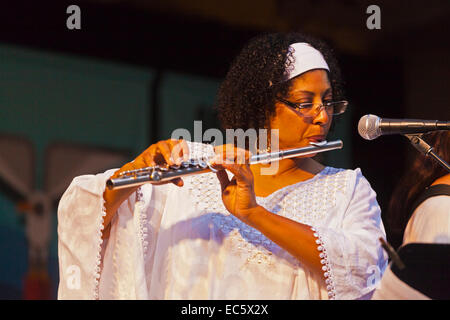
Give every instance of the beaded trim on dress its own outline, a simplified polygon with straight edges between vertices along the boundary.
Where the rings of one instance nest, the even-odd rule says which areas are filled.
[[[101,269],[101,255],[103,239],[102,238],[104,227],[104,218],[106,215],[105,201],[102,198],[102,210],[101,215],[99,220],[98,239],[97,247],[96,264],[94,272],[94,291],[93,295],[95,300],[99,300],[99,285]]]
[[[324,241],[320,235],[314,227],[311,227],[311,229],[314,233],[314,236],[317,238],[316,243],[318,245],[317,249],[320,253],[319,256],[321,259],[322,269],[325,280],[326,287],[329,299],[335,299],[336,293],[334,282],[334,278],[330,263],[328,257]]]

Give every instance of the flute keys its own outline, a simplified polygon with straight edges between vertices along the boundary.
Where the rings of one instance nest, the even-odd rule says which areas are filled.
[[[204,169],[208,167],[208,163],[202,159],[199,159],[198,163],[199,167],[202,167],[200,168]]]
[[[132,170],[127,174],[124,176],[134,176],[136,177],[144,175],[151,173],[154,169],[154,167],[144,167],[146,168],[135,169],[137,170]]]
[[[186,168],[190,166],[190,162],[188,161],[182,161],[181,163],[181,167],[184,168]]]
[[[161,180],[162,176],[161,173],[155,170],[151,173],[150,177],[152,180],[153,181],[157,181]]]

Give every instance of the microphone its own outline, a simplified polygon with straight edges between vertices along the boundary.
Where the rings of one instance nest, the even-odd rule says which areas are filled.
[[[405,119],[395,119],[381,118],[377,116],[369,114],[370,115],[365,115],[359,120],[358,127],[358,131],[361,136],[362,137],[367,140],[372,140],[377,138],[382,135],[401,134],[415,134],[438,130],[450,130],[450,121],[427,120]]]

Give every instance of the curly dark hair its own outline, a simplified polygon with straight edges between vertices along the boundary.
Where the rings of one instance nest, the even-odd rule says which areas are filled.
[[[310,36],[299,33],[269,33],[251,39],[235,59],[219,89],[215,107],[218,113],[219,120],[223,129],[241,129],[246,130],[251,128],[255,129],[268,128],[270,117],[275,113],[275,97],[286,97],[292,85],[292,81],[283,81],[285,71],[294,61],[292,54],[288,49],[290,44],[301,42],[307,42],[321,52],[330,69],[329,76],[330,83],[332,87],[334,99],[342,99],[344,94],[341,73],[331,48],[322,41]]]

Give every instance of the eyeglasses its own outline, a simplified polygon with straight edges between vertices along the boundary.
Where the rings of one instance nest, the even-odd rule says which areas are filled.
[[[294,103],[281,98],[276,98],[281,102],[289,106],[298,110],[303,116],[307,117],[311,117],[315,118],[324,108],[328,115],[336,116],[342,114],[346,111],[348,105],[348,101],[344,100],[338,101],[333,101],[325,102],[320,104],[314,103]]]

